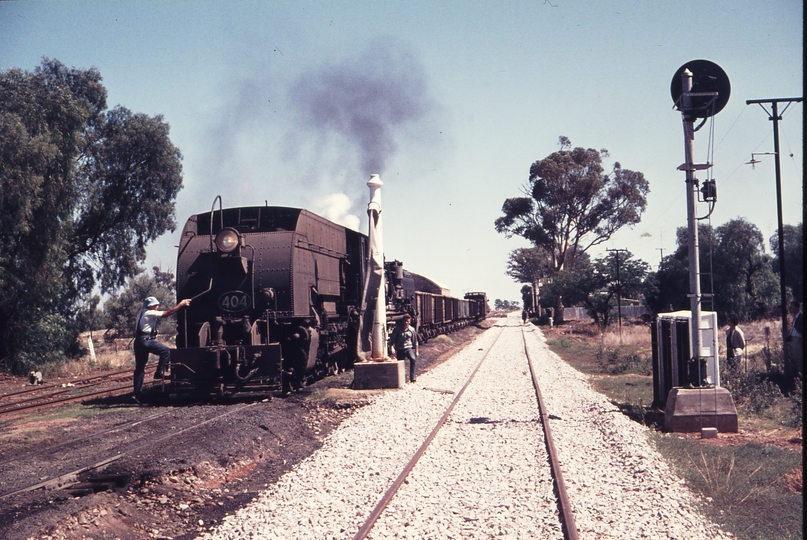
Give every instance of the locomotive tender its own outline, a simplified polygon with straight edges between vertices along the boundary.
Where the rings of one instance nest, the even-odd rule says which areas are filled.
[[[361,303],[367,253],[367,236],[327,220],[304,209],[281,207],[242,207],[223,209],[218,196],[219,209],[190,216],[183,229],[178,249],[176,299],[192,298],[192,304],[177,315],[177,348],[172,351],[171,383],[175,390],[205,390],[223,393],[249,389],[280,390],[286,393],[310,381],[352,366],[356,359]],[[407,312],[414,317],[420,338],[424,341],[436,335],[450,332],[486,317],[485,293],[469,293],[464,299],[450,298],[438,285],[425,278],[405,270],[399,261],[385,262],[388,329]]]

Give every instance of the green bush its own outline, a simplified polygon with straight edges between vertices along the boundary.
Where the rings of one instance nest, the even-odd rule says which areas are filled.
[[[761,358],[766,368],[769,373],[775,370],[775,366],[783,366],[785,361],[784,356],[784,352],[781,346],[772,346],[768,345],[770,330],[766,326],[765,330],[766,338],[766,344],[758,354]]]
[[[725,371],[722,380],[722,386],[728,389],[738,408],[743,408],[756,414],[760,414],[772,407],[784,398],[779,386],[767,377],[767,374],[755,372],[746,372],[736,369]]]
[[[803,383],[800,379],[796,379],[794,388],[787,397],[791,404],[791,409],[793,417],[789,420],[788,425],[795,428],[801,429],[803,426],[803,400],[802,395],[803,387]]]
[[[65,352],[70,350],[75,341],[77,334],[71,321],[60,315],[45,312],[37,311],[29,320],[19,326],[15,335],[16,347],[11,359],[10,365],[12,372],[21,375],[26,375],[33,370],[40,370],[44,367],[64,364],[66,357]]]
[[[652,375],[652,366],[651,359],[635,353],[623,353],[620,347],[613,348],[615,349],[601,348],[597,353],[597,360],[602,372],[610,374],[617,374],[632,373],[644,375]]]

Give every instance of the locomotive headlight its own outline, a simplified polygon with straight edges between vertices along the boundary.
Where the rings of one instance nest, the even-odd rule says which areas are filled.
[[[232,253],[239,245],[239,235],[234,229],[228,228],[223,228],[217,235],[216,240],[216,244],[219,250],[226,253]]]

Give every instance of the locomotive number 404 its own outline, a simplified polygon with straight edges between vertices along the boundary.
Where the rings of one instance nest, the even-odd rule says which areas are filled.
[[[248,294],[240,291],[231,291],[221,295],[218,302],[220,309],[231,312],[235,312],[245,310],[251,306],[250,298]]]

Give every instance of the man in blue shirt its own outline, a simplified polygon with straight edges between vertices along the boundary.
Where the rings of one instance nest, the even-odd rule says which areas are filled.
[[[158,379],[165,378],[165,371],[170,362],[170,348],[156,340],[157,330],[159,319],[173,315],[183,307],[190,305],[190,299],[184,299],[172,308],[165,311],[159,310],[159,300],[154,297],[147,297],[143,303],[144,309],[138,316],[135,334],[134,348],[136,364],[134,374],[134,399],[138,400],[143,384],[145,373],[144,373],[150,352],[159,356],[158,366],[153,378]]]

